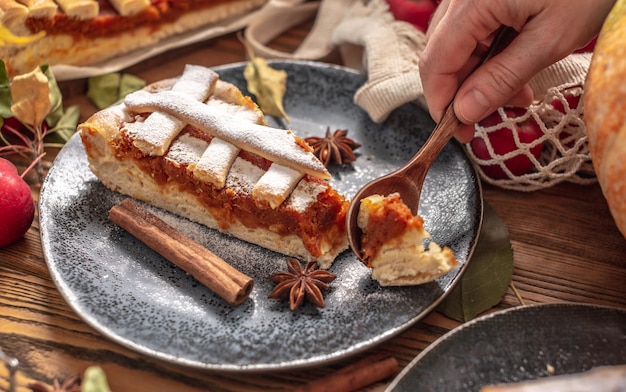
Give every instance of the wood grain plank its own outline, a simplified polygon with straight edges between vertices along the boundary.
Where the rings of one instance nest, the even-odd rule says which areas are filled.
[[[51,384],[54,378],[63,378],[82,372],[89,366],[96,364],[103,367],[115,392],[174,391],[186,392],[215,391],[284,391],[329,374],[365,354],[380,351],[393,354],[402,366],[406,366],[413,358],[439,338],[461,324],[434,311],[419,322],[385,342],[363,353],[322,366],[299,370],[253,374],[222,374],[177,366],[145,356],[107,339],[83,321],[67,304],[54,285],[43,256],[38,223],[36,222],[24,238],[11,246],[0,249],[0,349],[19,358],[21,364],[18,376],[19,392],[27,392],[27,384],[35,379]],[[513,283],[525,304],[565,302],[582,302],[626,308],[626,241],[615,226],[601,191],[597,184],[585,186],[563,183],[548,189],[529,193],[508,191],[489,185],[484,185],[484,198],[502,218],[508,227],[515,260]],[[149,82],[179,75],[184,65],[190,63],[210,66],[246,60],[245,48],[236,35],[231,35],[167,53],[125,70]],[[86,84],[83,80],[62,84],[65,105],[79,105],[83,121],[96,110],[84,95]],[[293,50],[306,34],[311,25],[310,21],[289,34],[283,35],[269,45],[283,51]],[[511,287],[498,305],[486,313],[521,305],[520,299]],[[0,391],[8,388],[7,369],[0,365]],[[382,391],[388,382],[382,382],[365,389],[369,391]],[[39,188],[35,179],[30,179],[34,198],[38,198]],[[49,165],[57,152],[51,150],[46,159]]]

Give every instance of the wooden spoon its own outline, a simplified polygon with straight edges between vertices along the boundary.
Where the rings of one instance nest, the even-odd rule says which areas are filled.
[[[346,219],[348,239],[351,248],[359,260],[364,261],[361,249],[361,230],[357,224],[357,220],[360,204],[362,199],[375,194],[386,196],[396,192],[399,193],[404,203],[412,210],[413,214],[417,214],[422,187],[431,165],[462,124],[455,115],[453,105],[454,99],[449,104],[442,118],[419,151],[402,167],[393,172],[368,183],[359,190],[353,198],[347,212]],[[490,46],[477,65],[475,69],[510,44],[517,34],[511,27],[503,26],[498,32]]]

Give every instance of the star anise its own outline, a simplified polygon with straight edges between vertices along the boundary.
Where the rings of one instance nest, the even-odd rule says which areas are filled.
[[[66,379],[62,384],[56,379],[53,382],[53,389],[51,390],[43,384],[38,382],[28,385],[32,392],[81,392],[81,380],[79,376],[74,376]]]
[[[325,304],[321,289],[325,290],[329,288],[329,283],[336,279],[336,275],[324,270],[317,269],[317,261],[312,261],[307,263],[304,269],[299,261],[290,257],[287,261],[288,272],[279,272],[269,277],[270,280],[277,284],[273,291],[269,294],[268,298],[275,299],[284,299],[289,298],[290,304],[290,309],[293,311],[303,304],[305,298],[316,307],[324,308]]]
[[[331,134],[329,126],[326,131],[325,137],[309,137],[304,139],[313,149],[315,154],[326,167],[333,161],[339,165],[346,163],[350,163],[356,160],[356,157],[353,151],[362,145],[347,137],[348,130],[344,129],[340,129]]]

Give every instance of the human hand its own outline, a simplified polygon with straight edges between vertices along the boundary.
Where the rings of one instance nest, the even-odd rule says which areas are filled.
[[[465,125],[456,135],[461,142],[468,142],[473,138],[475,124],[503,105],[526,106],[532,103],[533,97],[528,82],[538,72],[589,42],[599,31],[615,0],[444,0],[439,6],[429,27],[427,44],[420,58],[419,67],[426,101],[431,115],[435,121],[439,121],[447,105],[454,99],[455,114]],[[494,34],[503,24],[512,27],[520,33],[508,47],[472,72]]]

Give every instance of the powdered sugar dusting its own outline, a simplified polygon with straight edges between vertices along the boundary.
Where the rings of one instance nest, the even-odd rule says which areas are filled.
[[[225,182],[225,186],[230,189],[239,194],[247,194],[251,195],[255,185],[265,172],[265,171],[247,160],[237,157],[230,168],[228,175]],[[188,134],[184,134],[173,143],[168,152],[166,158],[177,165],[183,164],[190,165],[195,165],[200,159],[203,153],[207,148],[209,143],[204,140],[194,137]]]
[[[226,187],[238,193],[245,194],[252,194],[252,190],[265,171],[253,164],[241,158],[237,158],[231,168],[226,181]]]
[[[207,149],[203,153],[194,170],[194,175],[201,180],[210,182],[219,189],[223,187],[230,168],[233,162],[236,158],[240,150],[239,148],[218,138],[213,138]]]
[[[279,163],[318,177],[326,178],[330,176],[325,167],[312,152],[306,150],[298,144],[292,132],[290,131],[252,123],[244,121],[237,117],[228,116],[211,105],[204,104],[176,91],[161,91],[157,93],[151,93],[141,90],[127,96],[124,103],[130,108],[143,111],[161,110],[174,115],[194,126],[232,143],[241,148],[259,155],[274,162]]]
[[[270,167],[259,180],[253,189],[253,196],[258,199],[267,201],[272,208],[277,208],[285,199],[298,182],[303,176],[303,174],[288,167],[274,163]]]
[[[261,115],[256,111],[244,106],[234,104],[225,102],[221,100],[212,97],[206,101],[206,105],[213,107],[216,112],[221,112],[225,113],[225,115],[236,118],[242,121],[254,123],[259,123]]]
[[[143,122],[133,123],[127,125],[127,129],[133,133],[134,137],[133,143],[138,148],[146,155],[161,156],[166,152],[172,141],[186,125],[184,121],[171,114],[159,112],[154,112]],[[173,85],[172,90],[183,93],[191,99],[198,101],[204,101],[211,95],[219,76],[209,68],[199,66],[187,65],[183,74]]]
[[[317,199],[317,195],[325,190],[325,186],[319,183],[303,180],[298,183],[285,203],[285,207],[291,208],[297,211],[301,212],[306,210],[310,204],[314,203]]]
[[[99,114],[107,117],[109,123],[114,124],[121,122],[119,121],[126,122],[132,121],[132,117],[123,103],[117,103],[106,110],[100,111]]]
[[[184,134],[173,143],[168,152],[166,158],[178,165],[182,163],[188,165],[195,164],[200,158],[208,146],[208,142],[201,139]]]
[[[126,128],[135,136],[133,142],[136,147],[146,155],[159,156],[163,155],[172,141],[180,132],[186,124],[182,121],[173,116],[159,112],[154,112],[145,121],[127,124]]]
[[[176,91],[180,91],[199,101],[204,101],[211,95],[219,78],[219,75],[211,69],[206,67],[187,64],[181,77],[174,85],[172,89]]]

